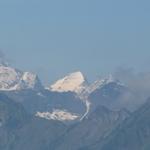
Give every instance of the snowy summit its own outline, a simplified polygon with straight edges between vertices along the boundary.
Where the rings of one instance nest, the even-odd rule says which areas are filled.
[[[76,72],[69,74],[63,78],[57,81],[52,85],[51,85],[50,89],[51,91],[62,92],[66,92],[70,91],[72,92],[79,93],[84,90],[87,84],[87,82],[85,78],[81,72]]]
[[[0,90],[3,91],[11,91],[15,90],[32,89],[40,89],[42,87],[41,83],[36,74],[35,74],[28,72],[23,72],[14,68],[12,68],[12,67],[1,64],[0,67]]]

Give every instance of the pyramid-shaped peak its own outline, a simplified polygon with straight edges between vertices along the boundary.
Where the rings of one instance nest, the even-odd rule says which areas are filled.
[[[87,83],[86,84],[86,80],[83,74],[79,71],[75,72],[69,74],[64,77],[65,78],[60,79],[53,84],[50,88],[52,91],[63,92],[67,92],[69,91],[77,93],[81,92],[83,90]]]

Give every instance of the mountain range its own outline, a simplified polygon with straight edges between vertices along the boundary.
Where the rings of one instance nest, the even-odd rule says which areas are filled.
[[[150,147],[149,141],[150,135],[150,127],[149,120],[150,104],[149,99],[144,102],[141,102],[141,105],[135,103],[136,94],[131,90],[129,86],[116,79],[112,75],[98,80],[93,83],[89,83],[84,75],[79,71],[67,75],[47,87],[43,85],[39,78],[36,74],[29,72],[25,72],[7,65],[1,63],[0,68],[0,149],[5,150],[64,150],[148,150]]]

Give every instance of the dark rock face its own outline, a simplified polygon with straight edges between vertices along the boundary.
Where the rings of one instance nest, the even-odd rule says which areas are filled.
[[[65,124],[59,121],[51,120],[47,120],[36,117],[34,113],[38,110],[52,110],[54,107],[70,109],[70,111],[77,111],[82,113],[83,108],[81,107],[82,101],[76,97],[73,93],[57,93],[46,91],[47,90],[41,91],[40,95],[34,91],[30,91],[10,92],[0,93],[0,149],[5,150],[42,150],[86,150],[149,150],[150,146],[149,142],[150,138],[150,99],[141,107],[133,113],[129,113],[126,109],[124,109],[117,111],[112,110],[105,106],[99,103],[97,107],[91,111],[89,115],[84,118],[83,120],[75,122],[74,124]],[[116,94],[110,95],[116,97]],[[108,90],[103,90],[109,92],[109,87]]]
[[[109,83],[103,86],[102,88],[98,89],[97,89],[90,94],[88,98],[90,100],[91,104],[91,110],[94,110],[97,106],[101,105],[113,110],[127,108],[125,109],[130,109],[130,107],[128,107],[129,103],[128,105],[129,101],[128,101],[130,98],[130,102],[131,101],[130,97],[132,94],[128,88],[122,85],[117,83],[118,82],[112,82],[110,83]],[[127,94],[129,97],[129,99],[128,99]],[[127,99],[125,99],[126,97]]]
[[[150,139],[150,101],[148,101],[148,102],[141,107],[141,108],[136,111],[126,120],[117,127],[105,140],[101,149],[102,150],[124,150],[134,150],[132,149],[141,150],[148,150],[150,147],[149,141]],[[92,147],[91,149],[95,150],[99,150],[100,144],[101,146],[100,141],[99,143]]]
[[[6,96],[2,94],[0,94],[0,149],[7,150],[20,150],[20,149],[24,150],[28,149],[29,150],[34,150],[32,149],[40,150],[42,149],[47,150],[51,147],[52,147],[55,142],[55,140],[64,133],[66,129],[66,125],[62,124],[61,122],[53,121],[54,120],[49,121],[37,118],[33,116],[28,115],[28,114],[23,107],[23,106],[18,103],[17,103],[10,99]]]
[[[38,92],[31,90],[21,90],[23,91],[15,92],[6,92],[4,93],[8,95],[8,97],[12,97],[15,101],[20,103],[23,105],[27,112],[32,113],[30,114],[35,115],[37,111],[42,112],[49,112],[54,110],[55,109],[63,109],[73,113],[79,114],[81,117],[86,111],[86,107],[83,101],[79,98],[73,93],[71,92],[59,93],[55,92],[51,92],[47,90],[43,90],[39,92]]]
[[[77,150],[81,149],[85,147],[87,148],[90,145],[94,143],[99,139],[100,140],[104,138],[105,136],[109,135],[112,130],[121,122],[124,120],[124,117],[127,117],[128,114],[124,114],[121,112],[110,111],[110,110],[103,106],[99,106],[95,111],[91,113],[88,118],[86,118],[77,124],[70,127],[64,135],[62,139],[60,139],[61,142],[57,145],[56,149],[59,150],[71,149],[72,150]]]

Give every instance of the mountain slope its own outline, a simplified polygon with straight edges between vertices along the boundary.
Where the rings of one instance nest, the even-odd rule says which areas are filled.
[[[11,99],[9,98],[5,95],[0,93],[0,121],[1,127],[6,126],[11,128],[19,126],[23,123],[28,116],[28,115],[25,111],[25,110],[21,104],[15,102]]]
[[[149,101],[145,104],[139,109],[133,113],[133,115],[126,120],[115,130],[114,130],[110,136],[106,138],[103,147],[102,146],[101,150],[141,150],[146,150],[150,149],[150,143],[149,145],[150,137],[150,101]],[[98,150],[100,149],[100,145],[98,143],[94,146],[90,148],[93,150]],[[100,141],[99,142],[100,144]]]
[[[66,130],[67,126],[58,121],[54,121],[52,120],[50,121],[43,119],[38,118],[27,114],[23,107],[18,103],[14,102],[14,101],[3,94],[0,94],[0,149],[3,150],[21,150],[19,149],[26,150],[42,150],[48,150],[52,148],[53,150],[53,146],[55,142]]]
[[[20,128],[22,128],[23,127],[25,123],[27,123],[30,118],[27,113],[26,113],[24,109],[20,104],[16,103],[3,94],[0,94],[0,149],[5,150],[10,150],[11,148],[11,146],[14,142],[15,137],[15,133],[14,132]]]
[[[100,106],[87,118],[86,118],[77,124],[70,127],[60,140],[59,139],[60,143],[58,144],[57,142],[56,150],[79,150],[85,148],[85,150],[87,149],[89,145],[96,142],[98,140],[102,139],[106,136],[121,122],[127,117],[128,117],[129,114],[123,111],[111,111],[105,107],[104,106]]]
[[[48,150],[54,150],[55,143],[57,143],[58,138],[62,136],[66,130],[67,128],[67,126],[58,121],[41,119],[37,118],[32,118],[32,120],[26,124],[16,132],[15,133],[16,137],[15,141],[12,145],[12,148],[8,150],[11,150]]]
[[[40,92],[37,92],[33,90],[22,90],[18,92],[13,91],[4,93],[8,95],[8,97],[14,98],[12,99],[20,103],[25,107],[26,111],[33,115],[38,114],[36,113],[40,114],[39,117],[45,116],[46,119],[51,118],[56,119],[56,117],[51,117],[50,118],[50,114],[54,114],[52,116],[55,114],[58,116],[61,113],[57,114],[55,110],[59,110],[59,112],[62,112],[66,114],[65,112],[68,112],[69,114],[65,116],[67,120],[68,115],[74,115],[70,117],[72,117],[76,120],[80,119],[82,116],[86,111],[86,107],[83,101],[74,94],[75,93],[69,92],[62,93],[56,92],[51,92],[48,90],[44,90]],[[58,117],[59,120],[62,120],[60,119],[62,118]],[[70,118],[71,120],[72,122],[72,118]],[[64,115],[63,116],[64,118]],[[75,116],[77,117],[74,117]]]
[[[131,110],[133,110],[132,106],[133,106],[132,102],[132,98],[133,94],[130,90],[129,88],[122,84],[118,81],[117,80],[113,80],[109,81],[107,80],[101,84],[96,89],[92,91],[88,97],[91,103],[91,109],[95,109],[98,105],[102,105],[108,108],[113,110],[117,110],[125,108]]]

